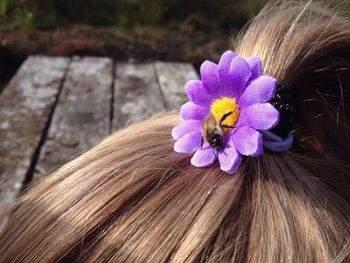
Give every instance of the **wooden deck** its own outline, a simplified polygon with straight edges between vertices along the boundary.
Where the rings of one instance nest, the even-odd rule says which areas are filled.
[[[187,80],[199,78],[191,64],[157,62],[149,64],[132,64],[115,62],[108,58],[86,57],[76,57],[72,58],[32,56],[25,61],[15,76],[0,96],[0,212],[7,206],[12,203],[26,184],[45,175],[63,163],[100,142],[105,137],[112,132],[130,123],[140,121],[164,110],[178,108],[184,99],[184,85]]]

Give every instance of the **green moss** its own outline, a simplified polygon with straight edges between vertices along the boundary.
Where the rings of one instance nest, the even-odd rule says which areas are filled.
[[[205,0],[93,0],[10,0],[0,0],[0,13],[2,20],[9,24],[27,27],[30,26],[37,28],[47,28],[75,24],[81,24],[111,26],[118,26],[124,28],[129,28],[140,25],[145,26],[159,25],[163,26],[180,27],[184,25],[196,28],[200,27],[221,28],[230,28],[244,24],[254,13],[255,15],[268,0],[223,0],[219,1]]]
[[[6,0],[0,0],[0,15],[1,17],[5,15],[7,7],[8,1]]]

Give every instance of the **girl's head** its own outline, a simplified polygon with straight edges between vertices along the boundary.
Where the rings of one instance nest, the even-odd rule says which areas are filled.
[[[235,52],[245,57],[256,55],[262,60],[264,73],[274,76],[282,86],[293,92],[297,111],[293,147],[287,152],[279,153],[265,152],[261,157],[244,159],[237,172],[232,175],[222,172],[217,164],[202,170],[189,164],[191,156],[174,152],[171,131],[181,121],[177,113],[167,113],[120,130],[86,153],[64,165],[21,196],[14,206],[9,223],[0,236],[0,262],[209,262],[340,262],[349,260],[350,242],[349,170],[350,150],[349,132],[350,74],[350,21],[339,14],[318,4],[288,1],[278,5],[270,5],[261,12],[238,38],[235,43]]]

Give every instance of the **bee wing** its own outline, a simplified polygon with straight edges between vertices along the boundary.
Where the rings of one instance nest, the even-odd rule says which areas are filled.
[[[216,126],[216,121],[213,115],[211,113],[209,114],[203,119],[202,126],[203,131],[214,131]]]

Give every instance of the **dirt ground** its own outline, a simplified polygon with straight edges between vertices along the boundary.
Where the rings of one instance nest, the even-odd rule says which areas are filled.
[[[140,62],[146,62],[158,60],[169,61],[189,62],[194,64],[197,69],[205,59],[217,61],[221,52],[232,47],[231,40],[235,32],[214,31],[210,32],[204,31],[193,30],[186,28],[175,30],[151,28],[136,28],[132,30],[125,30],[114,28],[100,28],[84,26],[77,26],[67,29],[46,30],[30,29],[22,29],[0,28],[0,93],[28,55],[33,54],[39,54],[57,56],[88,55],[95,56],[105,56],[112,57],[117,61]]]

